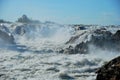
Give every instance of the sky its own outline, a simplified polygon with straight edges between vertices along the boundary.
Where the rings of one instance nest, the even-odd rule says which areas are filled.
[[[100,24],[104,25],[109,24],[115,24],[119,25],[120,23],[120,9],[119,11],[120,5],[120,0],[0,0],[0,19],[3,19],[9,21],[15,21],[24,14],[25,14],[32,19],[39,20],[42,22],[47,21],[51,21],[64,24]]]

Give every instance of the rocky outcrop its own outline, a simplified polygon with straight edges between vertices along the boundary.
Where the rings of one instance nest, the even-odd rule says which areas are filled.
[[[25,15],[22,15],[22,17],[18,18],[17,22],[24,23],[40,23],[40,21],[36,20],[32,20]]]
[[[25,15],[23,15],[20,19],[19,17],[17,22],[26,23],[30,23],[32,21]]]
[[[120,80],[120,56],[112,60],[100,68],[96,73],[97,73],[97,77],[96,80]]]
[[[100,28],[102,29],[97,29],[92,33],[91,38],[90,40],[85,42],[86,41],[80,42],[80,43],[75,45],[75,47],[74,47],[70,45],[69,47],[62,50],[60,52],[64,53],[73,54],[78,54],[76,53],[84,54],[89,53],[89,48],[88,50],[89,46],[90,45],[94,45],[94,46],[99,48],[103,50],[118,51],[119,53],[120,49],[120,30],[119,30],[114,34],[113,34],[109,31],[108,31],[104,28]],[[77,41],[80,37],[81,39],[81,35],[82,36],[86,33],[88,33],[86,31],[81,34],[73,37],[65,44],[75,43],[73,42]],[[86,36],[85,37],[86,39]]]

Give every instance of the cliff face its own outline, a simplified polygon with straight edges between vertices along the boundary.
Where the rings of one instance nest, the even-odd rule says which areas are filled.
[[[100,68],[97,72],[97,76],[96,80],[120,80],[120,56],[112,60]]]

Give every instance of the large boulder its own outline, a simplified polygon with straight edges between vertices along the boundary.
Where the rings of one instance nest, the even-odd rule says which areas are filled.
[[[96,73],[97,73],[97,77],[96,80],[120,80],[120,56],[112,60],[100,68]]]

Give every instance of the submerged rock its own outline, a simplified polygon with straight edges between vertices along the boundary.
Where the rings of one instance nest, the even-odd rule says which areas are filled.
[[[120,56],[112,60],[100,68],[96,73],[97,73],[97,77],[96,80],[120,80]]]
[[[69,74],[61,73],[59,76],[59,78],[66,80],[73,80],[74,78],[68,75]]]

